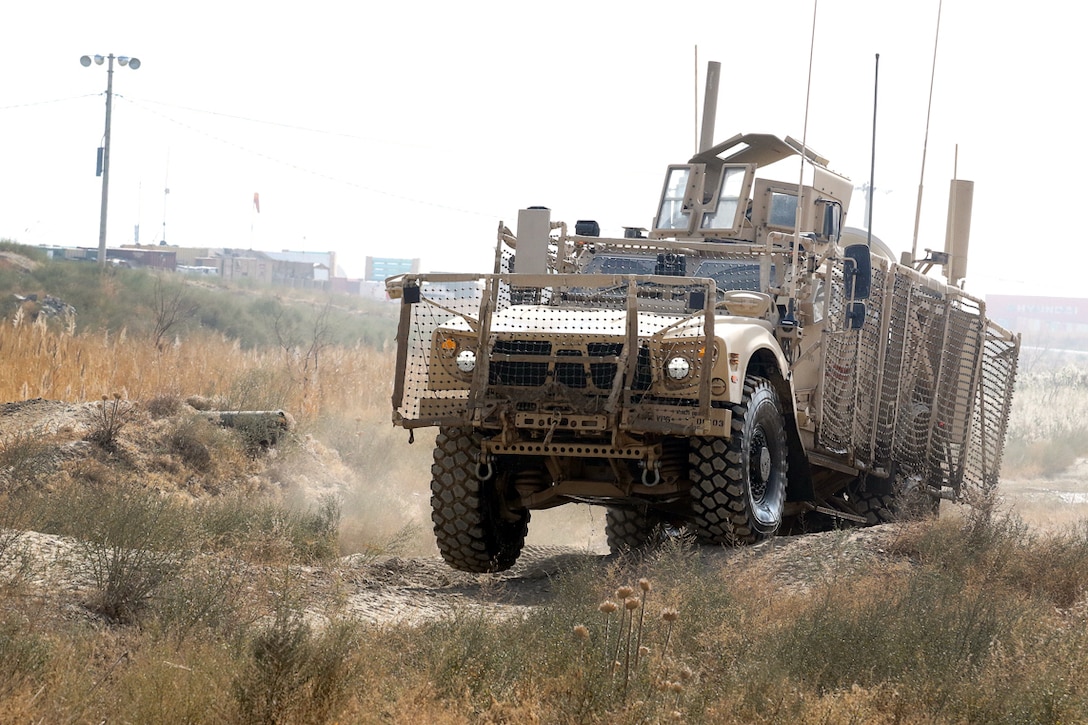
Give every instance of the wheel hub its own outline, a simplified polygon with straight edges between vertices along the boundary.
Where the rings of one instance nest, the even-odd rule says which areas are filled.
[[[761,480],[765,482],[769,480],[772,466],[771,455],[768,447],[764,445],[760,448],[759,455],[759,472]]]

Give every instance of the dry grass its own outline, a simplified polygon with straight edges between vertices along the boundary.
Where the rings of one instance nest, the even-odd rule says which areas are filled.
[[[1052,530],[1061,530],[1088,518],[1088,363],[1083,356],[1071,357],[1030,350],[1018,378],[1009,426],[1000,493],[1007,506],[1032,525]]]
[[[81,333],[18,320],[0,326],[0,397],[12,401],[39,397],[77,402],[106,399],[99,428],[108,428],[109,445],[84,441],[71,429],[43,436],[15,433],[0,441],[0,572],[0,722],[163,722],[218,723],[433,722],[952,723],[1085,722],[1088,709],[1088,532],[1082,509],[1067,508],[1046,532],[993,509],[904,526],[890,551],[846,571],[825,564],[805,589],[784,585],[755,557],[733,557],[731,565],[681,539],[640,556],[572,566],[552,578],[548,603],[502,620],[468,609],[427,624],[369,626],[339,616],[336,596],[310,590],[291,573],[304,565],[335,568],[338,552],[432,553],[426,483],[433,437],[419,432],[414,446],[388,422],[393,354],[362,347],[324,347],[316,373],[276,351],[244,349],[219,335],[197,335],[165,347],[123,334]],[[1087,487],[1068,465],[1088,452],[1088,377],[1078,371],[1036,370],[1020,376],[1005,475],[1035,482],[1006,488],[1013,505],[1022,506],[1032,488],[1075,493]],[[60,608],[32,591],[23,540],[7,532],[21,527],[85,536],[75,555],[89,582],[83,608]],[[238,408],[286,408],[300,420],[299,429],[269,454],[249,456],[232,433],[186,414],[182,401],[194,395]],[[600,542],[602,523],[584,508],[535,515],[530,536],[553,543]],[[168,556],[131,559],[132,551]]]
[[[1088,676],[1081,664],[1088,639],[1088,529],[1082,527],[1057,536],[1034,534],[1014,517],[990,513],[908,525],[884,557],[816,579],[805,592],[783,589],[749,557],[734,558],[729,565],[680,539],[644,556],[573,565],[553,578],[551,600],[519,617],[494,619],[468,609],[427,625],[367,626],[335,616],[321,623],[303,615],[313,596],[284,570],[273,566],[262,581],[234,588],[229,570],[214,577],[195,576],[147,601],[138,626],[101,626],[80,617],[61,618],[9,590],[0,600],[0,722],[322,722],[764,723],[1081,722],[1088,707]],[[241,606],[216,608],[225,599]]]
[[[1008,432],[1008,439],[1003,472],[1007,478],[1052,478],[1064,472],[1079,459],[1088,456],[1088,366],[1065,364],[1059,367],[1038,367],[1023,372],[1018,376]]]
[[[327,493],[335,493],[343,503],[343,552],[384,550],[395,540],[409,553],[432,552],[426,495],[432,436],[424,430],[415,446],[406,446],[407,434],[391,425],[389,411],[394,355],[364,345],[323,347],[318,368],[312,362],[305,376],[299,374],[299,362],[279,349],[248,350],[220,335],[202,334],[162,347],[149,337],[84,332],[25,320],[17,313],[14,320],[0,328],[0,400],[16,401],[40,398],[79,402],[101,400],[95,428],[87,436],[110,450],[117,438],[151,458],[145,481],[159,488],[177,487],[196,495],[238,490],[243,480],[253,480],[255,464],[238,460],[235,442],[225,432],[198,419],[177,414],[184,400],[202,400],[221,409],[286,409],[298,420],[298,430],[266,464],[270,486],[283,488],[300,508],[308,506]],[[41,479],[42,439],[13,437],[0,442],[0,469],[7,469],[8,490],[31,478]],[[169,426],[169,432],[152,440],[148,432],[155,425]]]
[[[151,339],[104,332],[74,332],[73,327],[55,328],[47,325],[44,316],[31,323],[18,315],[0,328],[0,400],[11,401],[39,398],[81,402],[99,399],[102,394],[117,392],[123,399],[145,401],[164,396],[188,397],[193,394],[218,399],[230,407],[256,409],[285,408],[301,419],[310,420],[327,415],[352,415],[359,411],[374,411],[388,407],[394,357],[367,346],[326,348],[323,352],[318,369],[305,378],[296,375],[297,367],[279,350],[243,350],[239,344],[219,335],[204,334],[160,348]]]

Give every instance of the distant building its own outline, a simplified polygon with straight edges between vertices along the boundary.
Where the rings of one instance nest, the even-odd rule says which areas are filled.
[[[1025,345],[1083,350],[1088,348],[1088,299],[1079,298],[1005,295],[986,295],[986,315],[1009,330],[1022,333]]]
[[[361,280],[349,279],[338,265],[336,252],[283,251],[271,252],[223,247],[197,247],[124,245],[118,248],[107,248],[107,263],[117,266],[166,270],[186,274],[218,277],[227,282],[244,280],[266,285],[325,290],[367,296],[378,296],[377,288],[371,289]],[[372,258],[367,258],[367,270],[384,280],[385,276],[403,271],[418,271],[420,260],[377,260],[377,265],[372,268]],[[98,247],[44,247],[50,257],[91,262],[97,261]],[[384,297],[384,283],[380,294]]]
[[[420,261],[417,257],[413,259],[399,258],[384,258],[367,256],[366,261],[364,280],[370,282],[382,282],[388,277],[400,274],[413,273],[418,273],[420,269]]]
[[[317,252],[284,250],[280,252],[263,252],[267,257],[278,261],[312,265],[312,269],[324,269],[324,281],[334,277],[345,277],[344,271],[337,266],[337,253],[332,251],[324,252]]]
[[[177,258],[176,251],[168,248],[138,247],[124,246],[120,248],[111,248],[107,250],[107,262],[124,262],[128,266],[134,268],[152,268],[167,271],[174,271],[177,266]]]
[[[1072,331],[1081,328],[1088,330],[1088,299],[1076,298],[1005,295],[986,295],[986,315],[1011,330],[1023,331],[1042,328]]]

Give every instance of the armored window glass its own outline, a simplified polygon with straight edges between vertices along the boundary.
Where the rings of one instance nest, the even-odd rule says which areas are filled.
[[[771,195],[771,199],[768,217],[768,225],[793,229],[796,221],[797,205],[797,195],[774,191]]]
[[[691,175],[691,167],[671,167],[667,177],[655,228],[663,230],[687,230],[690,225],[691,215],[690,210],[684,211],[684,204]]]
[[[701,222],[701,229],[735,229],[738,223],[737,217],[745,178],[745,168],[741,167],[723,169],[719,193],[715,210],[704,212]]]

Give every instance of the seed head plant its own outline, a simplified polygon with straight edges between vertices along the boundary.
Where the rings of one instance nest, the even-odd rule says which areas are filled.
[[[120,392],[114,392],[112,396],[102,395],[95,418],[95,425],[88,435],[88,440],[95,443],[104,448],[109,449],[113,448],[122,430],[136,418],[138,410],[136,404],[123,398]]]
[[[600,648],[605,666],[605,674],[611,683],[608,696],[617,700],[619,704],[626,704],[629,691],[636,682],[643,682],[648,697],[654,698],[655,687],[659,697],[667,698],[669,709],[679,708],[679,693],[683,691],[682,682],[691,677],[691,669],[683,668],[680,681],[675,682],[667,677],[670,662],[668,650],[672,639],[673,628],[679,617],[678,609],[664,608],[658,617],[646,618],[649,594],[654,589],[648,578],[640,578],[635,586],[623,585],[614,590],[614,599],[605,599],[596,606],[602,617],[602,636],[598,639],[594,638],[590,627],[581,624],[574,626],[574,636],[580,647]],[[653,659],[653,649],[647,642],[652,639],[646,625],[648,621],[661,621],[664,627],[663,644]],[[613,626],[612,619],[618,613],[619,621]],[[641,701],[630,705],[642,707],[645,703]],[[662,713],[660,717],[667,717],[667,713]]]

